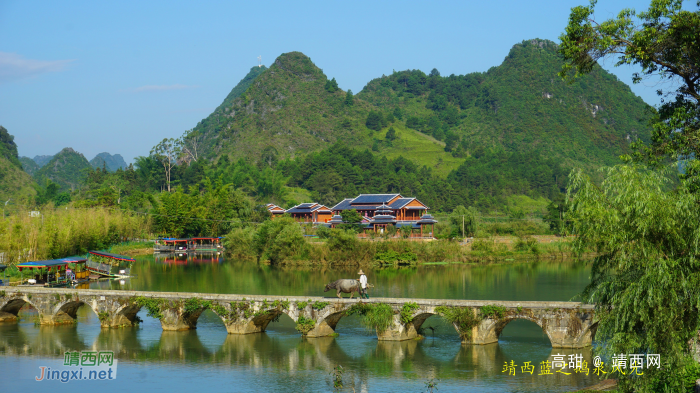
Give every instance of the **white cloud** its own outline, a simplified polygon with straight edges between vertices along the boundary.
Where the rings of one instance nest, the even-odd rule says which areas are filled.
[[[39,75],[45,73],[63,71],[73,60],[42,61],[42,60],[27,59],[20,55],[13,53],[0,52],[0,82],[7,81],[16,80]]]
[[[173,85],[147,85],[131,89],[126,90],[126,91],[139,93],[138,92],[160,91],[177,90],[195,88],[200,87],[195,85],[187,85],[175,84]]]

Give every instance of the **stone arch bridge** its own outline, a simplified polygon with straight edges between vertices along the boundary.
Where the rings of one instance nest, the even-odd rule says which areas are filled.
[[[37,310],[40,325],[75,323],[78,308],[88,306],[96,313],[103,328],[131,325],[138,322],[137,314],[143,307],[160,320],[163,330],[187,330],[196,328],[198,317],[208,308],[221,318],[229,334],[246,334],[264,332],[269,323],[286,313],[297,325],[305,323],[305,336],[310,338],[334,336],[336,325],[352,306],[358,303],[360,299],[336,298],[268,296],[223,294],[76,289],[28,287],[4,287],[0,292],[0,322],[15,322],[20,309],[28,303]],[[422,323],[432,315],[440,315],[445,308],[469,309],[474,318],[468,328],[454,324],[464,344],[494,344],[507,324],[516,319],[530,320],[542,328],[554,348],[579,348],[591,345],[597,327],[592,306],[574,302],[488,301],[432,299],[374,298],[362,301],[370,304],[387,303],[394,311],[392,323],[385,331],[376,331],[379,341],[400,341],[418,338]],[[400,313],[405,304],[413,303],[410,312],[409,322],[403,322]],[[484,307],[497,307],[501,312],[488,315],[478,312]]]

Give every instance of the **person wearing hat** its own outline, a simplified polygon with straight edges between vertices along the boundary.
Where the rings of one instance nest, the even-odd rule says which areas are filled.
[[[364,272],[360,269],[358,273],[360,276],[359,280],[360,284],[360,292],[361,298],[364,298],[369,299],[369,297],[367,293],[367,289],[368,283],[367,277]]]

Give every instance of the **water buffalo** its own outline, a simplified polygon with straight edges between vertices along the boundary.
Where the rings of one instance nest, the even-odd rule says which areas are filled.
[[[358,280],[354,279],[340,279],[326,285],[324,291],[327,292],[331,289],[336,289],[338,298],[341,298],[341,292],[351,294],[350,298],[352,298],[354,292],[360,293],[360,285]]]

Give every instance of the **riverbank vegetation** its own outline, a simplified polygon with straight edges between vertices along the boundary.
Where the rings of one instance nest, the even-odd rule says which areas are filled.
[[[102,208],[78,209],[54,208],[47,206],[40,213],[32,214],[28,212],[12,215],[0,220],[0,250],[3,254],[3,263],[11,266],[20,261],[42,260],[58,258],[85,253],[89,250],[103,249],[126,240],[148,238],[150,231],[149,220],[144,216],[121,211]]]
[[[546,258],[562,258],[571,256],[572,250],[569,245],[570,238],[550,237],[546,239],[550,243],[542,243],[535,238],[529,236],[513,237],[494,237],[456,240],[442,239],[430,241],[414,240],[388,233],[364,238],[358,237],[357,231],[352,228],[343,229],[314,228],[301,226],[289,217],[282,217],[256,226],[239,227],[233,230],[225,237],[224,244],[230,256],[241,259],[247,259],[276,264],[333,264],[395,266],[431,262],[454,262],[463,263],[523,258],[535,259]]]

